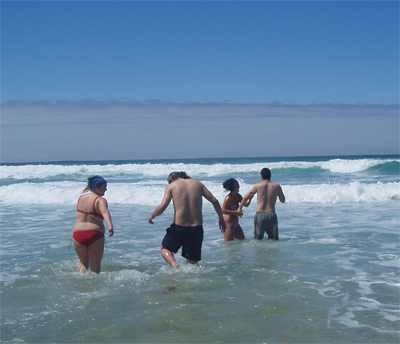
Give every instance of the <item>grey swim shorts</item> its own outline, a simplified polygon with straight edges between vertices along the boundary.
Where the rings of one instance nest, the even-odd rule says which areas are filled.
[[[275,212],[256,212],[254,219],[254,237],[259,240],[263,239],[265,231],[267,233],[269,239],[273,239],[278,240],[279,238],[278,224],[278,220],[277,216]]]

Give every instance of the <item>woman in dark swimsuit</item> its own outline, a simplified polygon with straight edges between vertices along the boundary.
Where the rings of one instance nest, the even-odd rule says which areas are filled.
[[[80,260],[79,272],[85,273],[89,267],[93,275],[100,273],[101,261],[103,256],[105,239],[104,238],[105,228],[103,220],[105,220],[108,226],[109,237],[114,234],[113,226],[110,213],[109,213],[107,201],[103,197],[107,189],[107,182],[102,176],[93,176],[88,178],[88,184],[83,191],[88,193],[80,196],[77,206],[77,221],[73,229],[73,240],[74,246]]]
[[[226,197],[222,206],[222,211],[225,215],[226,229],[224,232],[224,241],[231,241],[235,239],[241,240],[245,239],[243,231],[239,223],[239,216],[243,215],[242,211],[238,211],[238,207],[243,197],[239,193],[239,184],[237,180],[232,178],[227,180],[223,183],[223,187],[230,192]]]

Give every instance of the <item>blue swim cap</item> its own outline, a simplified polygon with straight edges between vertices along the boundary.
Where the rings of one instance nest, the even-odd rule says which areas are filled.
[[[96,189],[94,188],[100,187],[108,182],[102,177],[98,175],[95,175],[88,178],[88,184],[91,189]]]

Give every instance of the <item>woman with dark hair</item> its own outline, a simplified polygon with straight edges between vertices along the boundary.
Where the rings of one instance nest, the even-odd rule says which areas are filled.
[[[242,229],[239,223],[239,216],[243,216],[243,212],[238,210],[239,205],[243,197],[239,193],[239,185],[238,181],[233,178],[227,180],[223,183],[223,187],[230,192],[226,197],[222,206],[222,211],[225,216],[226,228],[224,232],[224,241],[231,241],[235,239],[243,240],[245,237]]]
[[[104,237],[105,229],[103,220],[105,220],[108,226],[109,237],[114,234],[113,225],[109,211],[107,201],[103,197],[107,189],[107,182],[103,177],[96,175],[88,178],[88,183],[83,192],[87,194],[80,196],[77,205],[77,221],[73,229],[73,241],[75,249],[80,261],[80,265],[78,271],[85,274],[89,267],[93,275],[100,273],[101,261],[103,256],[105,239]]]

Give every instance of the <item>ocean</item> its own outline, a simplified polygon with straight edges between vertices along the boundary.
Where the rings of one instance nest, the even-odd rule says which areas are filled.
[[[400,209],[400,156],[209,159],[36,163],[28,164],[1,164],[0,169],[1,241],[1,343],[399,343],[400,297],[399,221]],[[173,269],[161,258],[160,247],[166,229],[173,221],[173,204],[150,225],[146,218],[161,201],[167,184],[166,177],[172,171],[186,171],[188,175],[201,181],[222,203],[226,194],[221,184],[228,178],[236,178],[240,183],[240,192],[243,196],[260,178],[260,169],[270,167],[272,174],[271,180],[281,184],[287,203],[277,203],[280,240],[253,240],[253,227],[256,199],[246,208],[240,222],[246,237],[244,241],[225,242],[218,226],[218,218],[211,204],[204,201],[204,235],[202,259],[197,266],[186,264],[179,251],[176,257],[181,269]],[[108,182],[107,199],[114,224],[115,236],[107,239],[101,275],[78,274],[78,259],[73,247],[69,247],[73,226],[76,220],[76,202],[86,184],[86,177],[100,173]]]

